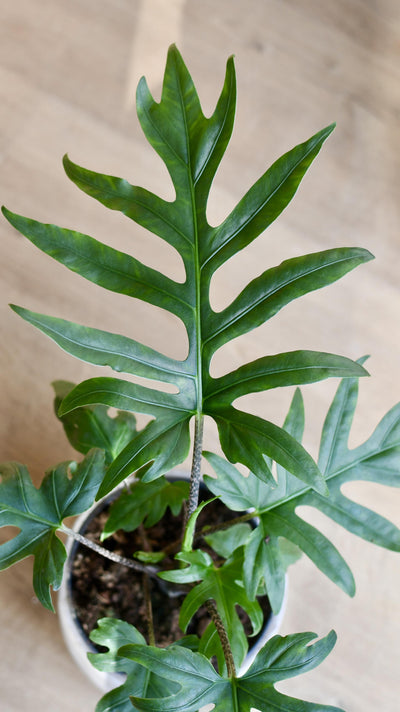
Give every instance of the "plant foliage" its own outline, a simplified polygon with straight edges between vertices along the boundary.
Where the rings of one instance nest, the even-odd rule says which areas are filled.
[[[346,562],[328,538],[301,517],[296,510],[301,506],[309,506],[317,509],[348,530],[366,540],[394,551],[400,551],[400,530],[386,519],[346,497],[340,490],[346,482],[362,480],[400,488],[400,404],[396,405],[385,415],[372,434],[364,443],[353,449],[349,449],[348,442],[358,395],[358,379],[344,379],[339,386],[326,418],[322,431],[318,464],[329,488],[329,497],[324,497],[299,481],[281,467],[277,467],[278,483],[276,488],[271,488],[251,473],[246,478],[231,464],[214,454],[204,453],[217,474],[217,479],[205,476],[206,485],[231,509],[237,511],[251,509],[259,520],[259,524],[249,536],[245,545],[243,577],[248,595],[254,599],[261,581],[265,581],[273,609],[279,610],[283,595],[286,563],[283,552],[279,545],[279,538],[284,537],[301,549],[328,577],[350,595],[355,593],[354,578]],[[301,440],[304,424],[304,410],[300,392],[296,391],[285,426]]]
[[[96,712],[133,712],[139,710],[131,702],[131,696],[150,697],[160,697],[168,693],[172,694],[179,689],[177,684],[172,681],[168,681],[156,674],[150,673],[142,666],[127,657],[120,656],[118,652],[120,648],[130,645],[145,645],[146,641],[138,630],[128,623],[112,618],[105,618],[98,621],[98,627],[91,633],[91,638],[94,643],[108,650],[104,653],[89,653],[89,658],[96,669],[103,672],[112,673],[120,673],[126,675],[126,679],[118,686],[102,697],[96,707]],[[184,641],[193,642],[189,637]]]
[[[177,197],[171,203],[122,179],[87,170],[64,158],[66,174],[78,187],[111,209],[120,211],[170,244],[183,260],[186,278],[181,284],[133,258],[84,234],[29,219],[2,209],[7,219],[39,248],[85,278],[109,290],[145,301],[170,312],[183,321],[188,335],[188,355],[184,361],[175,360],[128,337],[88,327],[14,306],[15,311],[58,343],[64,350],[85,361],[137,376],[173,384],[179,393],[170,393],[114,377],[96,377],[83,382],[66,395],[59,408],[62,416],[81,406],[99,404],[147,414],[153,418],[145,429],[135,434],[109,466],[98,496],[104,495],[135,470],[151,462],[142,480],[151,481],[184,460],[190,446],[189,423],[192,417],[210,416],[216,421],[224,454],[231,461],[246,464],[262,481],[274,482],[265,458],[270,457],[315,490],[326,494],[325,483],[315,463],[294,437],[276,425],[234,407],[234,400],[248,393],[283,386],[313,382],[332,376],[364,376],[363,366],[336,355],[306,350],[266,356],[215,379],[210,374],[211,358],[220,347],[266,321],[294,299],[329,284],[373,256],[362,248],[338,248],[289,259],[277,266],[267,268],[244,288],[223,311],[213,311],[209,298],[210,283],[218,268],[251,242],[273,222],[292,199],[301,180],[334,126],[328,126],[278,159],[248,191],[222,223],[214,227],[207,222],[207,201],[211,185],[232,133],[236,99],[236,85],[233,59],[228,60],[223,88],[215,110],[209,118],[204,117],[192,79],[176,47],[169,48],[161,100],[155,102],[143,78],[137,90],[137,112],[145,137],[167,166]]]
[[[279,712],[344,712],[335,707],[307,702],[284,695],[277,691],[274,686],[277,682],[288,679],[314,668],[322,662],[334,646],[336,639],[336,634],[332,631],[326,637],[310,644],[317,637],[312,633],[303,633],[285,637],[275,636],[261,649],[251,667],[242,676],[227,677],[219,675],[206,657],[199,653],[180,646],[171,646],[168,650],[137,644],[125,645],[119,649],[118,656],[136,662],[150,673],[159,676],[169,684],[179,685],[179,690],[175,693],[165,689],[162,693],[152,697],[142,697],[133,695],[131,699],[135,709],[145,712],[197,712],[201,707],[213,703],[215,712],[225,712],[230,709],[239,712],[249,712],[254,709],[267,712],[273,709]]]
[[[131,440],[137,432],[136,419],[133,413],[121,411],[114,417],[110,417],[107,406],[101,405],[96,405],[76,409],[66,414],[60,418],[69,441],[78,452],[86,454],[93,448],[100,448],[105,452],[106,464],[110,464]],[[63,399],[73,388],[75,384],[65,381],[54,381],[53,386],[55,393],[54,403],[56,414]]]
[[[0,571],[30,555],[34,555],[33,583],[35,592],[40,602],[50,610],[54,610],[50,594],[50,586],[57,590],[61,584],[66,553],[65,547],[56,534],[61,527],[64,519],[84,512],[93,504],[98,487],[104,476],[104,453],[100,450],[92,450],[78,466],[75,462],[62,463],[47,473],[39,489],[35,488],[25,466],[14,463],[1,463],[0,468],[0,527],[8,525],[19,528],[21,531],[0,546]]]
[[[292,258],[264,269],[222,311],[215,311],[210,304],[210,285],[219,267],[252,243],[285,209],[334,126],[328,126],[275,161],[217,227],[207,221],[207,201],[215,175],[231,136],[236,102],[235,70],[232,58],[228,60],[223,87],[213,115],[204,117],[193,81],[175,46],[169,50],[160,102],[154,100],[143,78],[137,92],[137,114],[146,138],[166,165],[176,196],[170,202],[114,176],[94,172],[63,158],[67,176],[84,192],[154,233],[176,250],[184,265],[185,279],[181,283],[86,234],[23,217],[3,208],[7,220],[37,247],[73,271],[104,288],[166,310],[182,321],[188,336],[187,358],[178,361],[129,337],[13,306],[14,311],[56,342],[66,352],[89,363],[153,382],[150,386],[110,375],[93,378],[75,386],[65,381],[55,382],[55,407],[70,443],[85,456],[81,463],[62,463],[48,472],[37,490],[24,466],[14,463],[0,464],[0,525],[19,528],[0,548],[0,570],[30,555],[34,555],[34,588],[41,603],[52,609],[50,589],[60,587],[66,553],[56,531],[72,534],[62,520],[82,512],[134,472],[136,476],[113,504],[102,538],[122,528],[128,531],[157,523],[169,507],[173,515],[184,509],[184,528],[167,552],[177,561],[177,569],[159,571],[166,551],[154,551],[147,539],[144,551],[132,552],[133,559],[110,557],[142,574],[150,646],[135,627],[115,619],[101,619],[91,639],[108,651],[89,656],[97,670],[125,673],[124,682],[100,700],[96,712],[195,712],[210,703],[215,711],[342,712],[338,708],[295,699],[277,691],[274,684],[310,670],[323,661],[336,642],[334,631],[318,641],[312,632],[273,638],[259,651],[247,672],[238,672],[249,646],[238,608],[246,613],[255,636],[264,621],[258,596],[267,593],[275,613],[282,607],[286,567],[302,551],[333,581],[352,596],[355,588],[352,572],[332,542],[297,513],[300,506],[314,507],[359,537],[400,552],[400,531],[390,522],[347,498],[341,490],[345,483],[361,479],[399,487],[400,404],[392,408],[365,443],[349,450],[348,440],[357,399],[358,378],[367,374],[362,362],[323,352],[303,350],[267,355],[215,378],[210,373],[211,361],[217,350],[268,320],[295,299],[332,283],[373,256],[359,247],[336,248]],[[315,382],[330,377],[343,377],[323,426],[318,465],[303,447],[304,407],[300,389],[296,390],[283,427],[237,408],[236,400],[250,393]],[[211,621],[202,636],[187,636],[165,648],[155,648],[151,626],[150,575],[163,593],[184,596],[179,619],[183,634],[200,607],[207,607]],[[216,423],[224,456],[205,453],[218,478],[204,477],[210,491],[239,516],[219,530],[198,526],[198,515],[213,500],[198,502],[203,416],[210,416]],[[195,419],[191,485],[168,481],[163,475],[185,459],[191,446],[190,420]],[[137,430],[135,412],[149,415],[149,424]],[[243,478],[234,462],[249,467],[249,476]],[[118,408],[116,417],[110,416],[109,407]]]

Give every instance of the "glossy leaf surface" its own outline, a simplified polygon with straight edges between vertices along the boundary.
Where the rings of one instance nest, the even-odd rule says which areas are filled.
[[[66,396],[59,410],[63,419],[71,410],[99,404],[147,414],[161,422],[135,435],[110,466],[98,495],[104,495],[141,465],[152,463],[147,475],[149,482],[186,458],[190,443],[188,425],[193,416],[209,415],[216,421],[224,454],[231,461],[246,464],[260,479],[273,483],[267,463],[269,457],[319,492],[326,493],[324,481],[314,461],[288,432],[269,422],[235,409],[234,400],[248,393],[283,386],[313,382],[328,377],[365,375],[362,366],[342,357],[307,351],[265,356],[217,379],[210,376],[211,358],[220,347],[271,318],[294,299],[332,283],[373,256],[365,249],[344,247],[288,259],[278,266],[266,266],[221,312],[212,309],[209,298],[210,282],[217,269],[261,234],[290,203],[304,175],[334,127],[330,125],[283,155],[260,177],[221,224],[214,227],[207,222],[207,201],[213,180],[232,133],[236,99],[236,83],[233,59],[228,59],[223,87],[214,112],[209,118],[204,116],[193,81],[176,47],[169,49],[160,102],[155,102],[143,78],[137,90],[137,112],[145,136],[166,165],[175,191],[175,199],[169,202],[122,179],[89,171],[64,157],[65,171],[78,187],[112,210],[117,210],[166,241],[178,252],[185,270],[185,282],[177,282],[153,268],[85,234],[20,216],[3,209],[6,218],[39,248],[81,276],[109,290],[167,310],[183,322],[188,336],[188,354],[186,360],[177,361],[127,336],[103,331],[13,306],[14,310],[73,356],[116,371],[173,384],[177,392],[171,393],[115,378],[97,378],[84,382]]]

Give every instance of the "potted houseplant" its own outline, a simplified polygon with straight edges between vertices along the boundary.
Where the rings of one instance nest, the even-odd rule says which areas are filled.
[[[207,221],[206,207],[211,184],[232,133],[236,98],[233,59],[228,60],[224,85],[213,116],[204,117],[192,79],[176,47],[169,48],[161,101],[155,103],[143,78],[138,86],[137,111],[145,136],[166,164],[177,196],[171,203],[123,180],[84,169],[65,157],[65,172],[79,188],[111,209],[117,210],[165,240],[179,253],[185,268],[186,280],[180,284],[133,258],[80,233],[32,220],[2,209],[9,222],[40,249],[74,271],[102,287],[165,309],[184,322],[188,340],[188,358],[179,362],[132,339],[13,306],[14,311],[75,357],[133,376],[153,380],[152,387],[117,377],[94,377],[76,386],[61,381],[55,384],[57,413],[71,442],[85,457],[78,463],[61,463],[48,471],[39,490],[34,487],[25,466],[5,462],[0,469],[0,524],[17,527],[21,531],[0,547],[0,565],[3,569],[29,555],[34,555],[33,582],[38,600],[53,610],[50,588],[59,589],[67,553],[56,532],[82,539],[64,520],[82,512],[129,480],[112,506],[105,527],[104,540],[117,531],[143,529],[159,520],[167,507],[184,512],[174,546],[144,546],[125,560],[117,553],[117,562],[140,571],[144,582],[152,578],[172,597],[177,588],[181,596],[180,625],[183,633],[200,607],[205,606],[211,619],[204,632],[160,647],[151,624],[151,595],[145,595],[148,627],[148,640],[134,627],[112,617],[101,621],[92,638],[107,650],[90,655],[95,668],[126,672],[126,681],[99,701],[100,710],[196,711],[211,703],[215,710],[338,710],[331,706],[300,701],[277,692],[273,684],[313,668],[326,657],[336,642],[333,630],[320,640],[311,632],[274,637],[260,649],[246,673],[239,672],[249,644],[236,606],[246,611],[254,634],[263,626],[258,595],[267,594],[274,613],[280,610],[284,594],[286,564],[298,551],[307,554],[321,571],[350,595],[354,595],[354,579],[348,566],[331,542],[295,512],[299,504],[315,507],[355,534],[394,550],[400,550],[400,532],[394,525],[344,497],[340,488],[345,482],[360,479],[400,485],[400,404],[390,410],[367,441],[351,451],[347,444],[357,397],[358,379],[367,374],[363,362],[327,353],[301,350],[266,356],[217,378],[210,375],[210,362],[217,349],[268,320],[293,299],[332,283],[373,256],[366,249],[347,247],[291,258],[262,272],[223,311],[212,310],[209,297],[210,283],[217,269],[250,243],[276,219],[295,194],[300,181],[334,127],[330,125],[284,155],[267,170],[220,225],[213,227]],[[282,427],[234,407],[235,400],[248,393],[315,382],[330,376],[342,379],[323,426],[318,465],[303,447],[304,409],[300,389],[295,390],[290,410]],[[185,460],[190,450],[193,456],[189,487],[178,487],[163,476]],[[203,441],[203,418],[215,420],[222,452],[206,451]],[[234,517],[207,529],[207,515],[215,497]],[[145,413],[151,420],[138,430],[133,413]],[[203,455],[214,476],[203,476]],[[211,495],[199,497],[202,478]],[[246,478],[236,466],[238,462],[250,472]],[[107,415],[110,407],[119,409],[117,417]],[[167,552],[173,566],[164,566]]]

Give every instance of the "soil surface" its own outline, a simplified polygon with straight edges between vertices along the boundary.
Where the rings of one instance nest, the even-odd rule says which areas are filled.
[[[179,611],[184,595],[169,596],[165,591],[165,581],[163,590],[156,580],[104,558],[93,551],[81,545],[75,545],[71,580],[72,595],[78,618],[87,637],[96,626],[98,619],[104,617],[119,618],[132,624],[148,639],[146,604],[144,593],[145,577],[151,592],[155,636],[157,646],[167,646],[184,635],[179,626]],[[182,517],[173,515],[168,509],[162,520],[151,528],[139,528],[132,532],[118,531],[101,545],[127,558],[131,558],[133,552],[140,550],[160,550],[179,539],[182,528]],[[216,499],[200,513],[198,520],[198,528],[230,519],[235,515]],[[91,520],[82,534],[99,543],[100,534],[108,514],[104,509]],[[186,633],[201,636],[210,621],[207,611],[203,607],[193,618]],[[258,598],[266,622],[272,613],[266,595]],[[251,635],[252,629],[246,613],[238,607],[238,613],[245,627],[246,635]],[[162,561],[162,568],[176,568],[176,563],[172,557]],[[249,641],[250,645],[258,638],[254,637]],[[199,542],[204,548],[204,540]],[[174,584],[166,584],[172,588]]]

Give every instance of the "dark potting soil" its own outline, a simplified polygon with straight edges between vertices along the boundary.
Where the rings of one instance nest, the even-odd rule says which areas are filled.
[[[72,596],[78,619],[87,637],[96,626],[98,619],[105,617],[119,618],[135,626],[148,641],[148,636],[143,574],[104,558],[87,547],[78,544],[75,550],[71,580]],[[162,520],[150,528],[140,528],[132,532],[118,531],[101,545],[130,560],[134,551],[149,549],[157,551],[176,541],[180,537],[182,526],[182,517],[173,515],[168,509]],[[179,612],[184,594],[173,597],[166,594],[164,581],[160,586],[155,578],[146,577],[151,594],[154,628],[157,646],[166,646],[185,635],[179,626]],[[216,499],[204,508],[198,517],[198,528],[226,521],[235,515]],[[91,519],[83,534],[94,541],[99,542],[101,532],[108,515],[108,510],[104,510]],[[202,607],[192,619],[186,634],[202,635],[210,621],[208,612]],[[246,613],[238,606],[237,611],[248,637],[252,632],[251,624]],[[265,623],[271,614],[268,598],[262,595],[258,600],[263,610]],[[172,557],[162,560],[161,568],[176,568],[176,561]],[[249,640],[250,646],[258,637],[254,637]],[[173,584],[166,584],[173,589]]]

